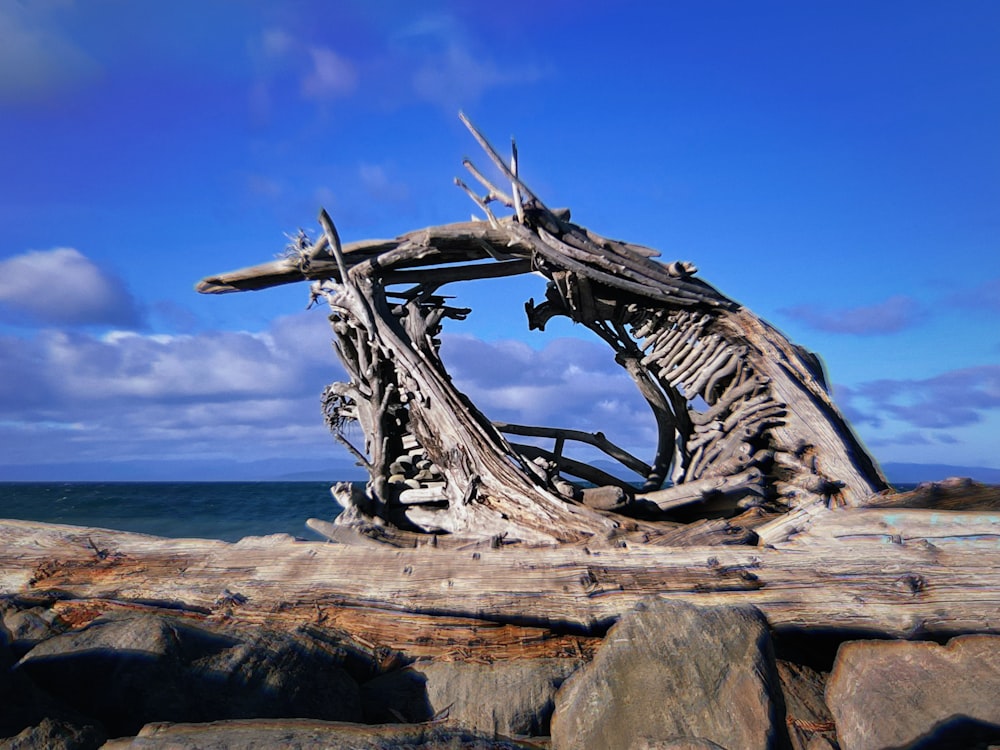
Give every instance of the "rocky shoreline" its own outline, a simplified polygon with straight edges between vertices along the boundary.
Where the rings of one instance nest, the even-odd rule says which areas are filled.
[[[864,639],[847,632],[773,631],[755,607],[704,607],[655,597],[645,601],[610,628],[596,652],[523,659],[418,659],[362,643],[335,629],[301,626],[289,631],[219,622],[194,612],[138,606],[92,611],[88,622],[69,622],[52,608],[55,601],[9,596],[0,601],[0,748],[116,748],[526,748],[708,748],[749,749],[986,748],[1000,746],[1000,635],[968,635],[936,640]]]
[[[873,500],[873,508],[817,509],[782,515],[767,533],[758,525],[756,545],[557,547],[397,547],[387,543],[326,544],[277,535],[234,542],[154,537],[110,530],[0,519],[0,750],[131,748],[413,748],[600,750],[832,750],[1000,750],[1000,494],[996,489],[957,480]]]

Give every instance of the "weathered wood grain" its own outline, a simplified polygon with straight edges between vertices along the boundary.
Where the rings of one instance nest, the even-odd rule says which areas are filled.
[[[297,612],[313,614],[317,608],[356,608],[429,617],[468,618],[494,623],[598,633],[644,597],[657,595],[714,605],[752,604],[760,608],[774,627],[847,628],[905,637],[923,633],[1000,632],[1000,545],[983,543],[984,536],[996,535],[996,513],[946,512],[900,514],[899,510],[831,511],[783,548],[736,546],[670,548],[643,545],[601,550],[567,547],[448,550],[430,548],[402,549],[295,541],[286,535],[245,539],[235,544],[206,540],[173,540],[123,532],[16,521],[0,521],[0,593],[24,595],[56,594],[67,598],[174,604],[208,613],[226,611],[242,617]],[[864,533],[865,529],[898,530],[898,534]]]
[[[613,546],[638,531],[656,537],[655,524],[671,525],[680,506],[702,506],[709,518],[725,509],[732,517],[752,506],[785,513],[819,500],[858,507],[889,485],[830,398],[820,361],[754,314],[697,277],[693,263],[654,261],[654,251],[602,236],[570,221],[569,211],[550,210],[518,175],[516,153],[508,164],[470,122],[462,118],[506,183],[499,187],[467,159],[464,164],[486,195],[457,180],[487,219],[429,227],[394,238],[342,245],[330,215],[320,210],[321,236],[314,242],[301,233],[282,260],[207,278],[196,287],[207,294],[259,288],[312,279],[310,301],[325,300],[330,307],[335,346],[350,382],[332,384],[324,395],[323,412],[336,438],[370,474],[364,493],[339,493],[346,509],[337,522],[341,525],[383,523],[405,530],[493,539]],[[534,272],[548,279],[544,301],[525,303],[529,329],[542,329],[553,316],[566,316],[605,341],[650,408],[657,429],[651,458],[644,460],[607,443],[603,436],[584,439],[640,475],[639,492],[650,500],[592,508],[581,502],[583,482],[618,487],[631,497],[633,485],[598,467],[563,454],[564,441],[586,435],[557,427],[495,426],[453,383],[438,352],[443,321],[464,319],[470,310],[449,307],[439,289],[448,283]],[[414,440],[436,471],[429,479],[391,471],[408,452],[406,440]],[[556,439],[554,450],[509,442],[502,432]],[[410,490],[428,489],[427,481],[435,482],[430,503],[416,503]],[[728,489],[753,470],[757,479],[744,493]],[[346,425],[358,423],[365,442],[357,445],[348,438]],[[511,216],[497,217],[496,203],[514,209]]]

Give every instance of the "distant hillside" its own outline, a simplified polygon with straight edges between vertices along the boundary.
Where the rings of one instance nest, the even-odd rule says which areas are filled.
[[[241,462],[236,460],[143,460],[95,463],[81,462],[57,462],[29,465],[0,465],[0,481],[61,482],[148,482],[231,481],[327,481],[331,482],[366,479],[366,473],[347,459],[293,459],[283,458]]]
[[[891,483],[906,484],[912,484],[931,481],[940,481],[949,477],[968,477],[976,481],[988,484],[1000,484],[1000,469],[984,467],[974,467],[939,464],[893,463],[883,463],[882,467],[884,472]]]
[[[70,462],[30,465],[0,465],[0,481],[293,481],[364,481],[367,477],[365,471],[346,459],[313,460],[314,459],[275,459],[241,462],[235,460],[195,461],[160,461],[156,460],[98,463]],[[1000,469],[937,464],[885,463],[881,466],[892,484],[914,484],[930,481],[939,481],[949,477],[968,477],[987,484],[1000,484]],[[595,466],[629,481],[639,481],[638,477],[614,462],[597,460]]]
[[[937,464],[897,463],[883,463],[882,468],[891,484],[915,484],[932,481],[940,481],[949,477],[967,477],[986,484],[1000,484],[1000,469],[985,467],[974,467]],[[594,466],[620,478],[635,482],[637,477],[619,464],[610,461],[596,460]]]

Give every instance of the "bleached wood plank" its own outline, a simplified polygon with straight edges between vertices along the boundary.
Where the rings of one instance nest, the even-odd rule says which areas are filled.
[[[58,592],[71,597],[173,602],[212,611],[228,604],[219,602],[224,590],[246,598],[239,608],[250,612],[330,604],[441,616],[469,617],[492,621],[599,630],[647,596],[659,595],[712,605],[758,605],[774,627],[855,628],[898,636],[927,632],[1000,632],[1000,550],[954,544],[938,546],[910,536],[904,543],[872,545],[861,555],[857,545],[816,538],[815,543],[795,549],[730,546],[673,548],[647,546],[595,551],[572,547],[460,550],[379,548],[295,541],[286,535],[245,539],[235,544],[206,540],[172,540],[122,532],[4,520],[0,524],[0,591],[7,594]]]

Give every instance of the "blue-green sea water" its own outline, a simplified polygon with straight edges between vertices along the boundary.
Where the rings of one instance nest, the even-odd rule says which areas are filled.
[[[191,483],[65,482],[39,483],[0,483],[0,518],[28,520],[125,530],[175,538],[195,537],[235,541],[243,537],[282,533],[309,539],[320,539],[304,523],[310,517],[332,520],[340,509],[331,498],[329,482],[213,482]]]

